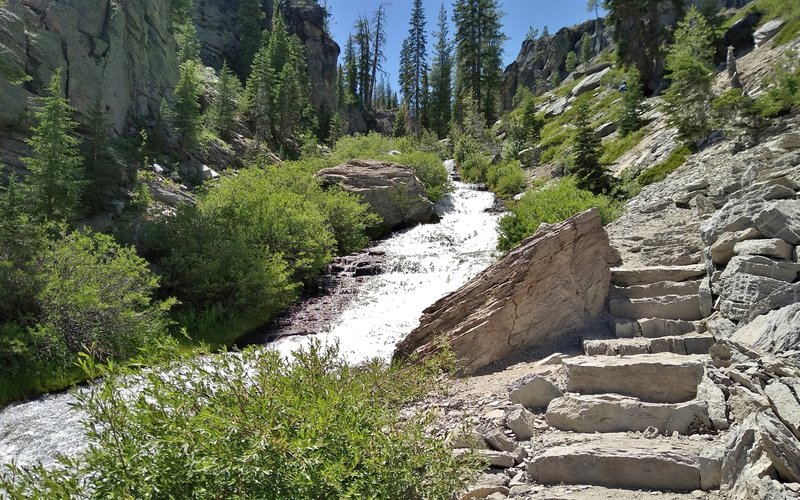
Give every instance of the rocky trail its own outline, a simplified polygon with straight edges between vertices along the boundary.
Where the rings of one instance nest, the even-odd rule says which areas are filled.
[[[474,449],[491,464],[482,478],[459,498],[640,498],[644,494],[672,498],[797,498],[800,494],[800,319],[797,246],[800,241],[800,140],[798,116],[791,116],[753,148],[740,152],[724,141],[696,155],[664,181],[648,187],[630,202],[623,217],[606,228],[611,252],[605,308],[584,324],[553,336],[549,318],[559,317],[561,310],[556,302],[511,324],[524,338],[508,348],[505,310],[526,297],[540,295],[559,297],[565,310],[575,288],[595,283],[577,293],[585,297],[605,286],[566,271],[570,265],[541,256],[548,243],[559,239],[557,254],[570,247],[570,258],[587,258],[589,268],[602,262],[602,236],[568,229],[590,223],[591,212],[541,232],[512,253],[540,256],[510,278],[517,285],[510,294],[485,298],[501,288],[491,279],[498,271],[491,267],[473,282],[426,311],[421,326],[400,345],[400,352],[426,353],[430,346],[428,331],[447,323],[453,349],[478,375],[446,384],[445,392],[433,396],[408,411],[433,411],[439,418],[431,430],[448,440],[457,455]],[[485,362],[488,352],[506,352],[513,360],[495,365]],[[453,327],[447,318],[468,305],[472,316]],[[557,278],[551,273],[554,266],[562,272]]]

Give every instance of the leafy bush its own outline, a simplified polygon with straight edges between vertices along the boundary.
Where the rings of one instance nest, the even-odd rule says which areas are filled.
[[[468,182],[479,183],[486,182],[490,166],[490,161],[485,155],[477,153],[469,156],[460,164],[462,176]]]
[[[254,168],[242,171],[237,178],[227,179],[198,198],[197,207],[181,207],[175,217],[166,217],[150,227],[147,245],[152,255],[164,267],[166,288],[183,302],[184,310],[195,310],[195,314],[219,306],[230,312],[245,312],[266,321],[297,297],[299,284],[316,276],[330,261],[334,253],[348,253],[360,249],[367,241],[366,230],[378,220],[356,196],[337,189],[326,190],[305,166],[286,164],[261,170]]]
[[[615,201],[605,195],[595,195],[588,191],[577,189],[574,179],[570,178],[565,178],[547,185],[540,189],[530,191],[519,201],[510,206],[511,213],[500,220],[500,236],[498,247],[501,251],[508,251],[518,245],[521,241],[534,234],[542,223],[555,223],[563,221],[590,208],[595,207],[599,208],[601,217],[604,224],[611,222],[619,216],[621,208]]]
[[[39,264],[36,278],[38,283],[37,304],[40,311],[39,322],[40,337],[62,343],[67,353],[85,352],[100,360],[132,357],[143,347],[165,331],[167,312],[175,301],[156,301],[151,298],[158,287],[158,280],[146,261],[137,255],[133,248],[120,246],[109,235],[74,232],[54,241],[37,260]]]
[[[487,175],[487,181],[492,190],[502,197],[509,198],[514,196],[524,191],[527,186],[527,178],[518,160],[508,160],[489,167]]]
[[[449,499],[477,470],[477,460],[471,455],[455,458],[443,440],[425,434],[426,417],[421,415],[400,419],[400,404],[423,395],[435,373],[430,365],[406,368],[386,367],[376,362],[360,368],[350,368],[333,348],[312,347],[288,361],[276,352],[253,350],[219,357],[213,369],[203,360],[189,362],[178,377],[149,372],[139,397],[126,397],[125,380],[105,369],[106,381],[79,396],[78,406],[88,412],[87,432],[91,445],[84,457],[64,460],[60,467],[49,471],[40,466],[26,470],[11,466],[8,476],[0,476],[0,490],[13,498],[281,498],[311,499],[344,498],[412,498]]]
[[[664,180],[668,175],[676,170],[685,163],[688,157],[691,153],[691,149],[686,145],[673,151],[669,157],[663,162],[646,170],[637,177],[637,183],[642,186],[646,186]]]
[[[732,87],[712,101],[712,110],[715,125],[724,130],[727,136],[732,139],[744,133],[756,124],[756,117],[755,104],[754,100],[745,94],[742,89]]]

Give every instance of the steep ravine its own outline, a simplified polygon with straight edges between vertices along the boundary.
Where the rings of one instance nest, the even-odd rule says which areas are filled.
[[[423,310],[442,296],[459,288],[494,261],[499,215],[491,211],[495,201],[491,193],[460,182],[454,182],[455,191],[436,206],[441,218],[439,223],[419,226],[393,234],[370,249],[373,253],[382,254],[382,273],[372,276],[345,276],[330,293],[350,293],[354,295],[344,308],[332,315],[331,322],[314,336],[324,341],[338,341],[345,356],[354,363],[374,357],[389,358],[396,344],[416,326]],[[80,424],[82,415],[70,407],[76,400],[70,393],[48,395],[33,401],[7,407],[0,412],[0,465],[15,460],[20,466],[40,461],[50,465],[58,453],[77,454],[85,448],[85,441]],[[273,346],[286,354],[310,338],[292,336],[276,342]],[[284,333],[292,333],[288,327]]]

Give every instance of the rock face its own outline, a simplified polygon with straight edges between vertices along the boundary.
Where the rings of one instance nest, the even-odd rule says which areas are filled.
[[[325,10],[312,0],[285,0],[280,2],[280,8],[289,33],[297,36],[304,46],[311,87],[311,103],[320,112],[331,112],[335,107],[335,85],[337,73],[337,64],[340,48],[324,29],[325,21]],[[237,35],[239,0],[194,0],[192,14],[202,47],[201,56],[205,64],[219,69],[225,61],[235,61],[240,44]],[[273,11],[274,0],[266,0],[264,6],[266,28]]]
[[[459,290],[439,301],[424,312],[420,326],[398,345],[394,357],[403,357],[416,353],[424,356],[437,350],[439,335],[445,336],[467,374],[530,347],[546,344],[566,334],[589,326],[603,310],[610,283],[610,265],[614,259],[597,210],[590,210],[563,223],[545,227],[502,259]]]
[[[429,222],[433,214],[433,205],[428,198],[424,187],[411,168],[399,165],[375,161],[353,160],[345,164],[321,170],[317,175],[325,185],[341,186],[344,190],[358,194],[370,207],[372,211],[381,217],[382,222],[376,229],[377,234],[383,234],[392,230]]]
[[[547,85],[553,73],[558,72],[561,77],[566,77],[566,57],[571,50],[579,54],[581,50],[581,40],[585,33],[592,38],[592,56],[596,55],[611,44],[610,31],[606,29],[602,19],[597,21],[592,20],[569,28],[564,28],[548,38],[541,38],[535,41],[527,40],[523,43],[519,54],[514,62],[505,69],[501,87],[501,103],[504,110],[512,109],[514,96],[519,86],[524,86],[532,90],[536,93],[542,93],[548,90]]]
[[[166,0],[145,0],[120,2],[109,0],[86,1],[82,0],[26,0],[10,2],[0,10],[0,53],[3,59],[3,68],[0,72],[0,161],[19,167],[18,157],[25,152],[21,142],[22,135],[29,124],[27,114],[35,96],[42,93],[56,69],[63,68],[64,90],[71,104],[78,110],[79,118],[88,110],[99,90],[112,123],[117,132],[126,132],[130,126],[143,124],[157,116],[162,97],[171,93],[177,81],[178,67],[175,42],[170,31],[170,2]]]

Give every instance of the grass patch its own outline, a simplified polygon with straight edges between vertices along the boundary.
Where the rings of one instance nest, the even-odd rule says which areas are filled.
[[[631,133],[626,136],[621,136],[606,142],[603,144],[604,152],[601,158],[602,163],[607,165],[615,163],[618,159],[634,147],[639,144],[648,133],[648,129],[644,127],[635,132]]]
[[[683,146],[673,151],[669,157],[663,162],[653,167],[646,170],[639,175],[636,180],[639,185],[646,186],[664,180],[670,174],[676,170],[684,164],[692,153],[691,149],[687,146]]]

